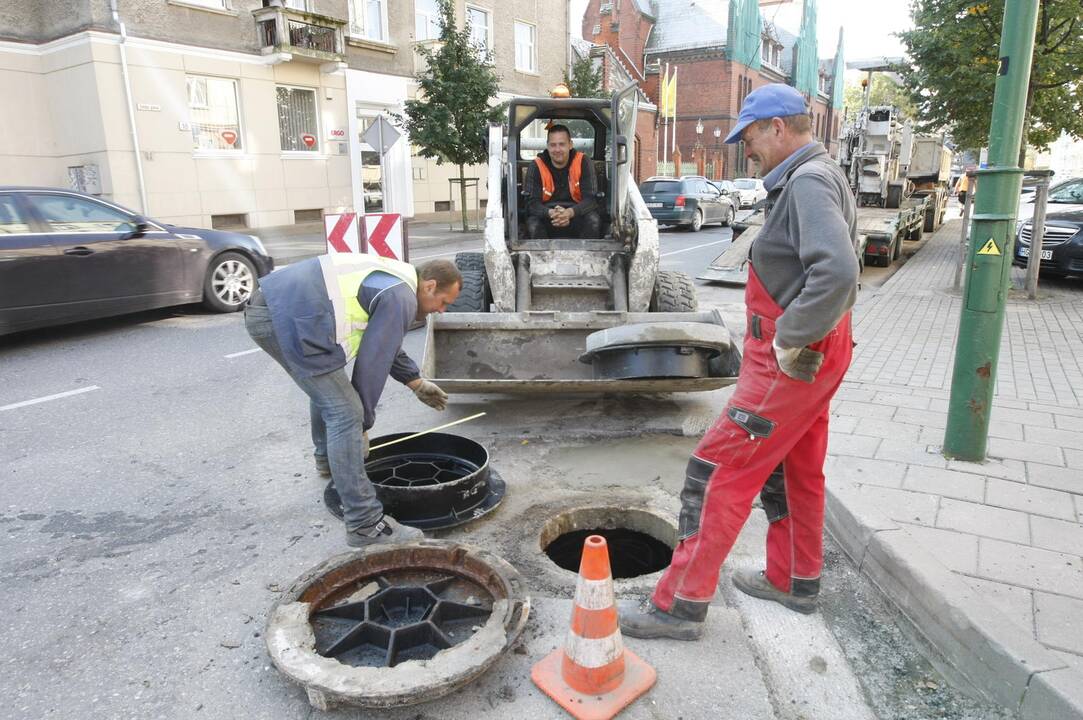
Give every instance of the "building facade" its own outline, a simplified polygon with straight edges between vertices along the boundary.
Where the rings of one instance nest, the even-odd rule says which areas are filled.
[[[37,4],[0,0],[0,82],[11,100],[0,111],[0,184],[74,187],[109,198],[166,222],[221,227],[263,227],[319,220],[324,213],[351,209],[405,213],[431,212],[447,199],[449,170],[413,156],[406,137],[394,144],[382,161],[364,134],[377,114],[398,113],[415,91],[416,43],[431,43],[438,33],[436,0],[125,0],[115,15],[108,0],[67,0]],[[562,20],[533,0],[455,0],[456,15],[491,51],[503,94],[543,94],[564,75],[568,58],[567,0],[561,0]]]
[[[842,74],[841,38],[834,58],[820,60],[816,45],[815,8],[813,0],[805,0],[804,19],[798,36],[763,19],[757,0],[734,0],[705,3],[692,0],[590,0],[581,27],[585,39],[608,46],[642,75],[645,93],[656,102],[660,102],[661,82],[666,72],[676,75],[676,117],[663,121],[658,134],[658,158],[680,158],[680,173],[704,174],[714,178],[731,178],[754,174],[754,167],[745,159],[742,146],[723,146],[722,141],[733,127],[745,96],[756,88],[776,81],[793,85],[807,97],[815,136],[835,153],[841,120]],[[674,172],[673,161],[659,167],[662,172]]]

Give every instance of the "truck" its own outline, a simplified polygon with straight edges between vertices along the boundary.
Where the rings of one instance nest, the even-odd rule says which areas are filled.
[[[659,269],[658,228],[631,178],[639,91],[632,82],[608,99],[559,97],[515,98],[508,103],[505,120],[488,128],[488,184],[491,199],[487,205],[483,252],[459,253],[455,258],[463,277],[461,293],[450,312],[428,316],[421,370],[449,393],[630,392],[709,391],[736,382],[741,356],[717,310],[699,311],[692,279],[684,273]],[[557,122],[570,128],[574,145],[594,167],[603,228],[600,238],[533,239],[527,236],[524,181],[548,126]]]

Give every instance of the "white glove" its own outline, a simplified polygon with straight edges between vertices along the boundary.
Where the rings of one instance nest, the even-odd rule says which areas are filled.
[[[783,348],[778,345],[777,341],[772,344],[780,370],[785,374],[793,379],[807,383],[812,383],[824,360],[824,354],[806,347],[796,348]]]
[[[437,410],[442,411],[446,409],[448,396],[441,388],[431,381],[425,379],[421,379],[419,384],[412,390],[419,400],[429,406]]]

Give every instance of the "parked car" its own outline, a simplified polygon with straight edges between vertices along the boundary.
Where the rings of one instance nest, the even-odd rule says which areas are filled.
[[[767,191],[761,179],[757,178],[736,178],[733,183],[739,194],[740,200],[740,207],[750,207],[760,201],[767,197]]]
[[[638,187],[648,209],[660,226],[679,226],[698,232],[704,224],[718,222],[724,226],[732,224],[735,214],[735,204],[728,195],[724,195],[703,176],[682,176],[681,178],[651,177]]]
[[[149,219],[108,200],[64,189],[0,186],[0,335],[23,330],[200,301],[209,309],[220,312],[238,311],[245,306],[255,286],[256,278],[272,271],[273,261],[258,238],[240,233],[173,226]]]
[[[733,182],[729,180],[710,180],[709,182],[724,195],[728,196],[731,199],[735,206],[739,205],[739,194]]]
[[[1083,208],[1065,212],[1048,212],[1046,217],[1039,269],[1042,274],[1056,276],[1083,275]],[[1032,249],[1033,222],[1029,219],[1022,222],[1018,232],[1012,259],[1014,265],[1025,267]],[[1052,210],[1056,207],[1051,204],[1048,210]]]
[[[1048,196],[1047,205],[1047,213],[1071,212],[1077,210],[1083,210],[1083,178],[1072,178],[1051,185]],[[1017,231],[1023,222],[1033,217],[1036,192],[1022,192],[1020,199],[1020,203],[1017,216]]]

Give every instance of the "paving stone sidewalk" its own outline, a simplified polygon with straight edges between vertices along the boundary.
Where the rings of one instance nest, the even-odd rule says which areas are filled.
[[[860,301],[855,313],[855,355],[851,370],[833,405],[827,472],[829,491],[828,528],[942,656],[943,664],[957,679],[1031,718],[1083,718],[1083,333],[1083,281],[1043,281],[1043,296],[1031,302],[1018,289],[1023,273],[1014,269],[998,371],[987,462],[979,464],[946,460],[941,454],[961,302],[960,294],[952,291],[960,227],[959,219],[945,224],[874,296]]]

